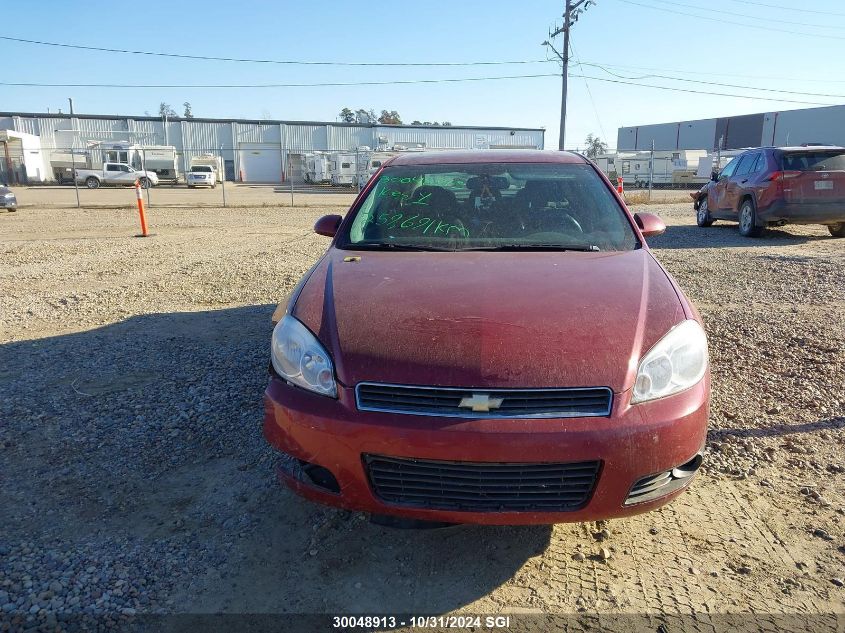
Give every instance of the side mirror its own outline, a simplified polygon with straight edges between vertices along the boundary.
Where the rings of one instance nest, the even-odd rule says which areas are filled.
[[[640,229],[644,237],[646,238],[663,234],[666,229],[664,222],[657,215],[649,213],[636,213],[633,218]]]
[[[321,217],[314,225],[314,230],[317,234],[329,237],[333,237],[336,233],[339,226],[342,220],[342,216],[334,214]]]
[[[717,170],[713,170],[711,174],[711,181],[715,182],[718,181],[719,177],[719,171]]]

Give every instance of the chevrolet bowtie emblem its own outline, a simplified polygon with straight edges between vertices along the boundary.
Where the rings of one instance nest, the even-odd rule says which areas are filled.
[[[503,402],[503,398],[492,398],[487,394],[479,394],[473,393],[471,397],[463,397],[458,407],[465,408],[471,408],[472,411],[477,412],[487,412],[493,409],[498,409]]]

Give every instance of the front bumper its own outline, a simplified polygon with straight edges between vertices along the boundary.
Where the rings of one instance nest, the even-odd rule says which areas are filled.
[[[206,186],[211,187],[215,184],[213,180],[204,178],[200,179],[195,179],[188,177],[187,184],[191,186]]]
[[[0,198],[0,208],[8,208],[17,209],[17,202],[16,198],[9,199],[7,198]]]
[[[767,207],[757,211],[758,221],[762,223],[775,222],[784,222],[794,224],[834,224],[845,221],[845,203],[788,203],[782,200],[778,200]]]
[[[463,419],[357,411],[353,389],[339,385],[339,400],[312,394],[272,377],[264,397],[265,412],[264,435],[272,446],[286,454],[329,470],[337,480],[339,492],[331,492],[280,467],[278,477],[297,493],[312,500],[347,509],[427,521],[488,524],[543,524],[588,521],[639,514],[667,503],[681,492],[683,487],[655,500],[625,505],[632,486],[646,476],[666,471],[688,462],[702,449],[706,435],[709,395],[709,375],[697,385],[677,395],[633,406],[629,405],[630,392],[615,395],[611,417],[551,419]],[[600,471],[588,503],[573,511],[504,511],[482,512],[420,508],[387,503],[373,493],[364,464],[364,454],[444,461],[517,463],[601,461]]]

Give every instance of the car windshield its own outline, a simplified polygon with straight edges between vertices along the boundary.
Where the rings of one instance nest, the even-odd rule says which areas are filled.
[[[589,164],[570,164],[492,163],[479,164],[399,166],[385,168],[358,209],[347,231],[339,237],[338,247],[347,249],[398,248],[426,250],[506,250],[532,249],[601,251],[634,249],[640,245],[619,203]]]
[[[213,169],[209,166],[194,166],[191,170],[196,173],[210,173]]]

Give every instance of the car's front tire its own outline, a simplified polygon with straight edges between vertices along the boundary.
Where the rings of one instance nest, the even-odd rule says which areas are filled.
[[[699,227],[708,227],[713,224],[714,220],[710,214],[707,197],[705,196],[700,199],[696,215],[696,222]]]
[[[845,222],[841,222],[836,224],[828,225],[828,229],[830,233],[833,237],[838,237],[840,238],[845,237]]]
[[[762,232],[762,228],[757,225],[756,210],[752,199],[746,199],[741,203],[739,214],[739,233],[745,237],[758,237]]]
[[[151,181],[147,178],[141,178],[139,181],[141,188],[145,189],[149,189],[152,185]]]

